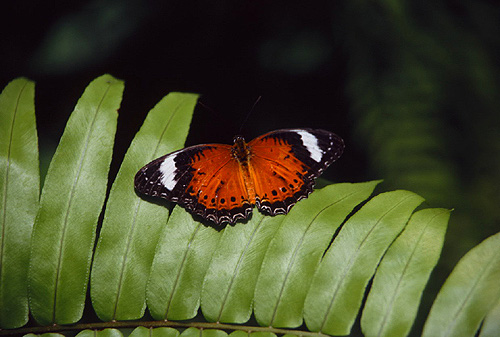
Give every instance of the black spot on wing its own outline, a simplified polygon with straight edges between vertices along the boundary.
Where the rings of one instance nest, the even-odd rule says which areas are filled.
[[[183,204],[179,203],[181,205],[193,214],[197,215],[214,223],[217,225],[220,225],[224,223],[234,224],[239,220],[245,220],[251,215],[253,206],[248,202],[244,202],[241,207],[223,208],[215,209],[217,200],[214,198],[210,203],[214,206],[207,207],[200,203],[196,202],[191,202]],[[223,199],[218,201],[222,204],[227,203],[227,200]],[[235,200],[237,199],[231,196],[231,201]]]
[[[287,197],[283,200],[271,201],[265,195],[263,198],[257,197],[256,200],[256,206],[262,213],[274,216],[280,214],[287,214],[295,204],[299,201],[308,197],[310,193],[312,193],[315,182],[315,178],[303,178],[305,182],[300,189],[294,192],[292,196]],[[284,192],[282,187],[279,189],[284,193],[286,192],[286,187]],[[273,195],[277,191],[273,190]]]

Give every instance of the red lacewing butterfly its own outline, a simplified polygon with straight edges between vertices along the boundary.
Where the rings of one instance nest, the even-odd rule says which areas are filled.
[[[286,214],[300,200],[306,198],[312,192],[315,180],[328,166],[342,155],[344,147],[344,141],[335,134],[326,130],[302,128],[304,129],[285,129],[269,132],[246,143],[243,137],[235,136],[233,145],[219,144],[209,144],[192,146],[163,156],[151,162],[139,170],[135,177],[135,187],[137,191],[146,195],[163,198],[177,203],[190,212],[218,224],[226,222],[231,224],[240,219],[246,219],[251,215],[254,204],[262,212],[269,215]]]

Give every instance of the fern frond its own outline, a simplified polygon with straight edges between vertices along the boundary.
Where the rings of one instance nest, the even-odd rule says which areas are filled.
[[[31,268],[29,272],[30,311],[42,326],[0,331],[1,335],[22,332],[53,332],[79,329],[81,335],[119,336],[122,332],[113,328],[137,327],[131,335],[156,334],[170,336],[226,336],[229,330],[233,336],[245,335],[273,337],[277,334],[319,336],[326,334],[349,334],[357,316],[361,315],[361,327],[366,336],[406,336],[412,327],[425,285],[440,255],[450,211],[443,209],[425,209],[414,212],[424,199],[413,192],[399,190],[371,196],[378,182],[332,184],[317,190],[294,207],[289,214],[270,218],[256,211],[250,221],[218,230],[199,222],[182,208],[175,206],[170,215],[168,207],[141,199],[133,190],[133,177],[139,168],[153,158],[182,147],[198,95],[175,93],[166,96],[150,113],[127,153],[110,193],[92,269],[91,296],[93,307],[99,318],[110,322],[75,323],[82,316],[97,219],[103,204],[118,109],[123,88],[122,82],[105,75],[91,83],[75,108],[49,170],[31,243]],[[483,321],[482,335],[487,336],[498,330],[500,287],[497,281],[500,276],[500,247],[497,233],[465,255],[441,289],[426,323],[424,335],[452,334],[458,331],[475,334]],[[35,184],[29,192],[36,198],[37,177],[25,156],[20,156],[24,165],[13,165],[11,171],[5,169],[9,158],[32,151],[36,139],[30,90],[25,98],[17,86],[14,96],[0,95],[0,107],[14,107],[16,99],[25,104],[26,117],[22,117],[30,142],[22,142],[12,118],[14,109],[3,110],[1,117],[14,132],[0,137],[13,140],[0,149],[2,164],[2,260],[0,297],[10,314],[2,306],[2,328],[17,328],[26,322],[26,313],[19,309],[25,306],[26,282],[13,290],[12,296],[21,300],[17,309],[5,292],[19,275],[26,274],[27,262],[13,265],[12,242],[27,244],[26,235],[17,239],[10,234],[11,214],[25,214],[29,230],[29,212],[13,202],[16,196],[10,188],[11,178],[22,171]],[[144,317],[146,304],[155,321],[120,322]],[[235,325],[250,322],[253,314],[259,326]],[[15,85],[31,83],[21,79]],[[364,293],[368,298],[362,308]]]

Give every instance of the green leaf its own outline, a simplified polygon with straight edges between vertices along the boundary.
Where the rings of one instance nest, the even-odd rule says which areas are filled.
[[[246,223],[238,223],[234,226],[228,226],[224,231],[216,249],[209,268],[205,276],[202,291],[201,306],[204,317],[209,321],[217,322],[244,323],[248,321],[251,315],[255,286],[263,258],[269,243],[283,220],[285,216],[268,217],[259,212],[254,212],[250,221]]]
[[[296,327],[301,325],[302,321],[304,300],[310,285],[311,278],[325,250],[329,244],[336,230],[355,206],[369,197],[378,182],[351,184],[347,183],[331,185],[312,193],[308,199],[299,202],[286,217],[270,244],[263,261],[255,289],[254,310],[257,321],[261,326],[286,327]]]
[[[379,266],[363,311],[361,326],[365,336],[407,336],[415,319],[422,294],[431,272],[437,263],[442,249],[450,211],[445,209],[426,209],[414,213],[405,229],[388,250]]]
[[[181,207],[175,207],[166,227],[160,236],[153,263],[147,289],[147,296],[149,311],[156,320],[184,320],[193,318],[197,313],[200,301],[202,282],[213,252],[220,237],[220,233],[213,228],[192,220],[192,216]]]
[[[221,330],[211,329],[199,329],[191,327],[182,332],[179,337],[227,337],[228,335],[227,333]]]
[[[488,238],[468,252],[458,263],[444,284],[434,302],[424,327],[423,336],[474,336],[482,321],[490,310],[496,305],[500,296],[500,232]]]
[[[40,178],[39,174],[38,143],[36,129],[34,101],[34,83],[24,78],[19,78],[9,83],[0,96],[0,269],[0,328],[7,329],[20,327],[27,323],[28,319],[27,275],[29,262],[29,250],[32,229],[38,207]]]
[[[143,316],[145,308],[146,281],[149,275],[155,248],[162,228],[168,220],[169,210],[163,205],[146,201],[139,197],[134,190],[134,177],[138,170],[152,160],[182,147],[185,141],[198,95],[182,93],[171,93],[165,97],[151,110],[128,150],[111,190],[93,264],[91,283],[91,295],[93,306],[99,318],[106,321],[138,319]]]
[[[263,331],[250,332],[238,330],[233,332],[228,336],[233,337],[276,337],[276,334],[275,334],[271,332],[261,332]]]
[[[479,337],[496,337],[500,336],[500,297],[496,304],[489,312],[484,320],[481,328],[481,332]]]
[[[109,328],[108,329],[100,330],[84,330],[77,334],[76,337],[123,337],[123,335],[121,331],[117,329],[113,329]]]
[[[239,330],[237,330],[232,332],[228,335],[231,337],[248,337],[249,333],[245,331]]]
[[[348,334],[359,310],[366,286],[373,274],[381,258],[388,247],[405,226],[412,212],[423,200],[420,196],[408,191],[396,191],[381,194],[373,198],[346,222],[328,250],[314,276],[304,307],[304,316],[307,327],[311,330],[333,335],[344,335]]]
[[[277,335],[271,332],[262,332],[258,331],[260,332],[252,332],[250,333],[250,337],[276,337]],[[247,335],[248,337],[248,332]]]
[[[153,328],[137,327],[137,328],[133,330],[129,336],[130,337],[177,337],[179,336],[179,332],[177,329],[165,327]]]
[[[104,201],[116,127],[117,113],[123,93],[123,82],[115,79],[109,75],[104,75],[91,82],[78,102],[69,120],[59,145],[49,167],[42,193],[39,209],[33,231],[29,278],[30,308],[35,319],[42,325],[74,323],[81,318],[84,306],[90,264],[97,222]]]

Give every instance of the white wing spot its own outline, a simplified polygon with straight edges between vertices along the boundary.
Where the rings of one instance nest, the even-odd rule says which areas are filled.
[[[316,161],[316,162],[320,162],[322,158],[324,153],[319,146],[317,137],[307,131],[299,130],[294,131],[296,132],[301,136],[303,144],[306,148],[310,154],[312,159]]]
[[[172,191],[175,186],[177,182],[175,179],[175,172],[176,168],[174,160],[176,156],[169,156],[165,158],[165,159],[161,164],[159,169],[162,174],[161,179],[161,181],[166,188],[171,191]]]

